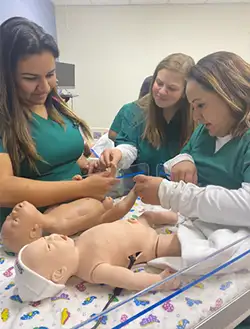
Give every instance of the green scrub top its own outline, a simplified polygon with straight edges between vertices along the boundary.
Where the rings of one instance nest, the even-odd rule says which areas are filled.
[[[30,127],[32,137],[35,142],[37,151],[44,161],[37,161],[36,165],[39,171],[39,174],[30,168],[26,160],[21,163],[20,172],[20,177],[43,181],[54,181],[71,180],[74,175],[81,174],[80,166],[76,162],[80,157],[84,149],[84,142],[78,126],[73,123],[70,119],[62,115],[65,125],[66,126],[62,126],[56,122],[49,118],[45,119],[33,112]],[[11,208],[0,208],[0,226],[11,211]],[[0,153],[7,153],[3,148],[0,138]]]
[[[195,130],[186,146],[182,149],[181,153],[188,153],[193,157],[198,173],[198,182],[200,186],[215,185],[224,187],[230,189],[236,189],[240,188],[243,182],[250,183],[250,129],[241,137],[234,138],[225,144],[215,153],[216,141],[216,137],[211,137],[204,125],[200,125]]]
[[[116,115],[111,125],[110,130],[111,130],[117,133],[117,134],[124,129],[124,125],[127,121],[127,116],[128,118],[131,114],[131,110],[133,110],[133,107],[131,107],[131,104],[127,104],[123,106]]]
[[[123,128],[117,136],[115,141],[115,145],[129,144],[137,148],[138,154],[137,158],[134,164],[147,163],[149,167],[149,174],[153,176],[157,176],[157,171],[158,165],[162,164],[176,155],[180,152],[180,142],[181,126],[178,114],[173,118],[169,124],[165,122],[166,139],[164,142],[164,144],[157,149],[152,146],[148,141],[142,138],[146,123],[144,110],[141,109],[135,102],[124,105],[127,109],[125,117],[124,115]]]

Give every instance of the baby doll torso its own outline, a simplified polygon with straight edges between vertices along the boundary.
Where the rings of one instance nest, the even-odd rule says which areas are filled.
[[[131,219],[132,220],[120,220],[110,224],[102,224],[91,229],[83,233],[75,242],[76,247],[79,249],[80,258],[78,271],[76,275],[86,281],[93,282],[91,278],[94,270],[100,263],[106,263],[118,266],[127,267],[129,263],[129,256],[141,251],[141,254],[137,261],[139,263],[148,261],[156,257],[156,251],[158,236],[156,232],[151,227],[141,224],[139,221]]]
[[[83,215],[92,213],[95,215],[100,215],[104,214],[106,210],[112,208],[113,204],[113,200],[110,198],[105,198],[102,202],[96,199],[87,197],[81,199],[74,203],[74,208],[72,211],[76,212],[79,216],[83,216]],[[46,211],[45,214],[51,213],[49,212],[59,206],[58,205],[54,206],[53,206]],[[62,207],[62,215],[64,214],[64,210]]]

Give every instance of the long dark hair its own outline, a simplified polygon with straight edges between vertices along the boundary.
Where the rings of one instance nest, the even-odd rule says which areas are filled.
[[[43,160],[37,153],[36,148],[29,129],[29,124],[32,118],[31,111],[21,103],[18,96],[15,78],[16,71],[19,60],[27,56],[41,53],[47,51],[51,53],[55,59],[59,57],[59,49],[53,37],[44,31],[42,27],[27,19],[22,17],[14,17],[5,21],[0,27],[0,137],[2,140],[3,146],[9,154],[12,163],[14,174],[19,176],[20,170],[20,165],[24,158],[28,161],[29,165],[35,170],[37,170],[35,163],[38,160]],[[60,97],[54,88],[50,93],[46,101],[46,107],[51,118],[63,126],[64,123],[61,114],[65,115],[74,122],[80,125],[86,138],[91,138],[91,134],[88,125],[74,114]]]

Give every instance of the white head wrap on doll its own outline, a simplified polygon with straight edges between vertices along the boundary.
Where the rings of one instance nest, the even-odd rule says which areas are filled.
[[[49,280],[41,276],[27,267],[22,261],[22,253],[26,246],[25,246],[19,251],[17,259],[15,263],[15,273],[16,271],[15,281],[19,296],[23,302],[32,302],[39,301],[44,299],[53,297],[65,288],[65,285],[60,284],[56,284]]]

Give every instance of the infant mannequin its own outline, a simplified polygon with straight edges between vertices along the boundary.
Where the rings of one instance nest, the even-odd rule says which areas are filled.
[[[16,283],[19,295],[23,301],[38,301],[42,299],[52,297],[61,291],[69,278],[74,275],[89,283],[101,284],[105,284],[130,290],[141,290],[155,283],[159,282],[164,278],[170,275],[170,271],[166,270],[159,274],[153,274],[145,272],[134,273],[127,268],[129,261],[129,256],[140,252],[140,253],[135,263],[149,262],[148,261],[158,257],[169,256],[180,256],[180,247],[178,239],[175,234],[157,234],[155,230],[150,226],[153,224],[163,224],[163,216],[158,216],[159,212],[155,212],[155,216],[145,213],[140,216],[138,220],[132,219],[124,220],[120,220],[113,223],[107,223],[96,226],[81,234],[75,241],[65,236],[54,234],[41,238],[22,248],[18,255],[15,267],[16,273]],[[175,289],[179,286],[179,280],[175,279],[163,284],[159,288],[164,290]]]
[[[71,212],[67,211],[68,216],[65,219],[64,212],[68,204],[64,204],[59,207],[50,208],[43,214],[27,201],[20,203],[14,207],[11,213],[6,219],[2,227],[1,233],[3,246],[9,251],[17,252],[25,245],[34,241],[46,234],[56,233],[66,235],[72,235],[86,230],[94,226],[104,223],[112,222],[121,218],[132,208],[136,199],[135,193],[131,191],[123,200],[118,203],[114,204],[112,198],[106,197],[102,202],[92,198],[85,198],[71,202]],[[83,178],[78,175],[72,178],[78,180]]]

